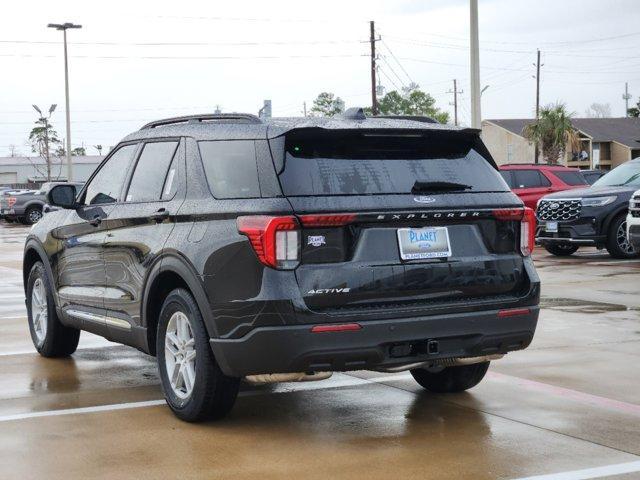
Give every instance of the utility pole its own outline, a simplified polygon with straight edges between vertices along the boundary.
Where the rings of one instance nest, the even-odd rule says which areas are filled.
[[[375,34],[375,25],[374,21],[370,21],[370,35],[371,57],[371,84],[372,106],[372,113],[375,117],[378,113],[378,107],[376,87],[376,62],[375,41],[376,43]]]
[[[303,104],[303,109],[304,117],[307,117],[307,110],[306,101],[304,101]]]
[[[63,31],[64,55],[65,81],[65,93],[66,115],[66,145],[67,167],[67,181],[73,181],[73,169],[71,157],[71,142],[70,123],[69,90],[68,67],[67,44],[67,29],[79,29],[83,26],[67,22],[63,24],[48,24],[48,28],[54,28],[59,31]]]
[[[460,94],[464,93],[462,90],[458,91],[457,88],[457,79],[453,79],[453,91],[449,91],[446,93],[453,93],[454,97],[454,102],[449,104],[454,106],[454,123],[457,127],[458,123],[458,104],[457,95]]]
[[[471,89],[471,123],[473,128],[481,128],[481,112],[480,89],[479,45],[478,22],[478,0],[470,0],[470,67]]]
[[[629,83],[625,82],[625,92],[622,97],[625,102],[625,117],[629,117],[629,100],[630,100],[632,96],[628,91],[628,84]]]
[[[535,108],[536,123],[539,119],[540,94],[540,70],[541,66],[540,59],[540,51],[538,48],[537,52],[536,73],[536,110]],[[539,147],[536,141],[535,148],[535,163],[538,164],[539,162]]]

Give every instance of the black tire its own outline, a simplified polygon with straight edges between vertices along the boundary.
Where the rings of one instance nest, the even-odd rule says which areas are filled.
[[[418,384],[430,392],[439,393],[451,393],[465,391],[477,385],[484,377],[489,367],[490,362],[480,363],[462,366],[446,367],[442,370],[434,373],[426,369],[412,369],[410,372]]]
[[[229,413],[235,402],[239,387],[240,379],[226,376],[220,369],[214,357],[209,344],[209,338],[199,309],[192,295],[184,289],[175,289],[167,296],[163,304],[158,322],[157,332],[156,353],[162,388],[168,405],[177,417],[188,422],[197,422],[222,418]],[[174,390],[169,379],[165,357],[165,339],[170,319],[178,312],[183,313],[188,319],[196,353],[195,362],[195,378],[190,395],[186,398],[181,398]]]
[[[576,252],[579,248],[579,246],[567,244],[557,243],[552,244],[547,244],[543,246],[547,251],[553,255],[558,256],[569,256]]]
[[[38,206],[33,206],[28,208],[25,212],[25,216],[23,218],[22,222],[26,225],[32,225],[38,222],[43,216],[42,207]]]
[[[638,256],[638,252],[635,251],[626,236],[626,211],[624,213],[618,216],[611,222],[607,238],[606,248],[611,257],[619,259],[630,259]]]
[[[60,321],[57,315],[50,283],[42,262],[36,262],[33,266],[29,274],[26,291],[28,320],[31,337],[36,350],[44,357],[65,357],[74,353],[77,348],[80,336],[80,330],[63,325]],[[33,311],[33,294],[34,286],[38,281],[42,284],[46,293],[46,327],[43,337],[40,339],[34,325],[34,314],[39,313]]]

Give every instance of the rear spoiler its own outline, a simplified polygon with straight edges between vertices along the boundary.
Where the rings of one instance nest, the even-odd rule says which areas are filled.
[[[467,138],[471,140],[473,149],[477,151],[494,169],[498,170],[498,166],[480,136],[481,130],[473,128],[445,129],[435,129],[431,128],[419,129],[367,129],[363,128],[341,129],[336,129],[317,127],[292,128],[285,133],[276,137],[268,138],[269,145],[275,169],[277,174],[283,173],[284,165],[285,136],[290,133],[301,131],[311,131],[316,130],[323,133],[336,132],[347,132],[367,134],[376,133],[383,135],[414,135],[418,134],[433,135],[438,135]]]

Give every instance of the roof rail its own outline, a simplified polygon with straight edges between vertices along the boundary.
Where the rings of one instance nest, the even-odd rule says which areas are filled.
[[[425,116],[413,115],[378,115],[373,117],[374,118],[390,119],[403,120],[408,120],[426,123],[439,123],[438,121],[430,117]]]
[[[566,165],[556,164],[552,164],[547,162],[543,162],[537,163],[529,162],[531,163],[505,163],[498,165],[501,166],[539,166],[550,167],[548,166],[555,167],[567,167]]]
[[[142,126],[140,130],[149,129],[168,125],[189,123],[190,124],[214,121],[219,121],[222,123],[246,123],[259,124],[263,121],[255,115],[242,113],[221,113],[219,114],[209,114],[191,115],[168,118],[150,122]]]

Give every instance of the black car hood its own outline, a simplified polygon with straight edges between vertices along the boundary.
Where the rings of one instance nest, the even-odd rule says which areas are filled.
[[[570,198],[582,198],[606,196],[619,195],[628,195],[629,198],[639,187],[619,186],[609,186],[593,187],[573,189],[547,195],[543,198],[557,199]]]

